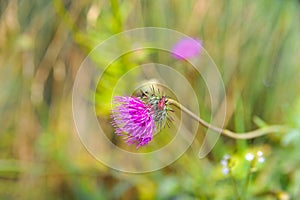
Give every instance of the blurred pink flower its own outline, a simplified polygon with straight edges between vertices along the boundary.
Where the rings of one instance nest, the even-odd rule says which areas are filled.
[[[176,43],[172,49],[172,55],[177,59],[181,60],[188,59],[194,57],[200,53],[202,47],[202,43],[200,40],[191,38],[183,38]]]

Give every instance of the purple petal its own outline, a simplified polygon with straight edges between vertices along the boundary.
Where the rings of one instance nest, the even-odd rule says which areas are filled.
[[[133,97],[126,97],[118,96],[113,99],[113,103],[117,105],[112,111],[111,117],[113,118],[112,124],[116,129],[115,133],[118,135],[125,135],[125,138],[127,145],[136,144],[137,148],[146,145],[151,141],[153,137],[153,133],[154,133],[156,129],[154,121],[151,114],[151,108],[144,103],[144,102],[137,98]]]

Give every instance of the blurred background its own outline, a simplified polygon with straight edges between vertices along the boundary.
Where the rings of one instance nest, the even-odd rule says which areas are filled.
[[[300,197],[300,80],[299,76],[300,68],[300,26],[299,1],[267,0],[263,1],[203,0],[170,0],[160,1],[134,0],[130,1],[112,0],[108,1],[102,0],[73,1],[69,0],[1,0],[0,5],[0,149],[0,199],[249,199],[296,199]],[[197,145],[193,144],[183,156],[171,165],[158,171],[144,174],[129,174],[118,172],[103,165],[91,156],[81,143],[75,129],[72,117],[72,89],[77,70],[84,59],[95,46],[109,37],[122,31],[144,26],[155,26],[173,29],[200,39],[219,69],[225,84],[227,104],[226,127],[237,132],[241,132],[272,124],[285,124],[291,128],[285,132],[272,134],[248,141],[238,141],[224,137],[220,138],[213,150],[205,159],[199,159]],[[110,70],[107,76],[116,77],[137,63],[143,63],[143,59],[151,60],[151,52],[134,60],[130,59],[125,56],[115,63],[118,70]],[[104,89],[116,81],[110,78],[108,86],[102,85],[96,97],[96,103],[104,103],[110,100],[110,89]],[[193,75],[192,70],[181,70],[182,74],[189,79],[190,83],[200,91],[205,91],[205,87],[199,83],[199,77]],[[200,101],[201,115],[205,117],[210,115],[206,101]],[[109,111],[98,108],[99,119],[109,118]],[[205,129],[199,128],[197,138],[200,142]],[[256,152],[263,152],[263,160],[255,159],[262,156]],[[249,159],[249,153],[254,156],[255,160]],[[156,56],[157,61],[164,56]],[[107,128],[113,134],[113,128]]]

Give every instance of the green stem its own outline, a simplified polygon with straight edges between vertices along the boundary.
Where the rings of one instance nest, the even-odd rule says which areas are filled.
[[[177,107],[187,114],[195,120],[197,121],[203,126],[209,129],[231,138],[238,139],[251,139],[259,137],[270,133],[277,132],[282,132],[287,130],[287,126],[278,125],[274,125],[262,128],[247,132],[240,133],[236,133],[229,130],[220,128],[212,125],[205,121],[178,102],[172,99],[168,99],[168,103]]]
[[[230,169],[229,174],[230,178],[232,181],[233,186],[235,195],[237,200],[240,200],[239,193],[238,194],[238,189],[236,181],[233,176],[231,171]]]
[[[245,186],[244,193],[244,199],[246,200],[247,198],[247,194],[250,181],[251,173],[251,166],[247,174]]]

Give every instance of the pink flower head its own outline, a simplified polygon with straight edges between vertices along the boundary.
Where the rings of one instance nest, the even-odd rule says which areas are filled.
[[[146,104],[141,100],[135,97],[128,97],[116,96],[113,102],[118,105],[112,110],[112,117],[113,119],[112,124],[116,129],[116,134],[121,135],[126,135],[126,141],[129,145],[132,144],[136,144],[138,148],[142,146],[146,145],[152,140],[154,132],[156,131],[156,127],[152,115],[151,106]]]
[[[202,46],[202,44],[200,40],[191,38],[183,38],[176,43],[172,49],[172,55],[177,59],[182,60],[191,58],[199,54],[201,50]]]

